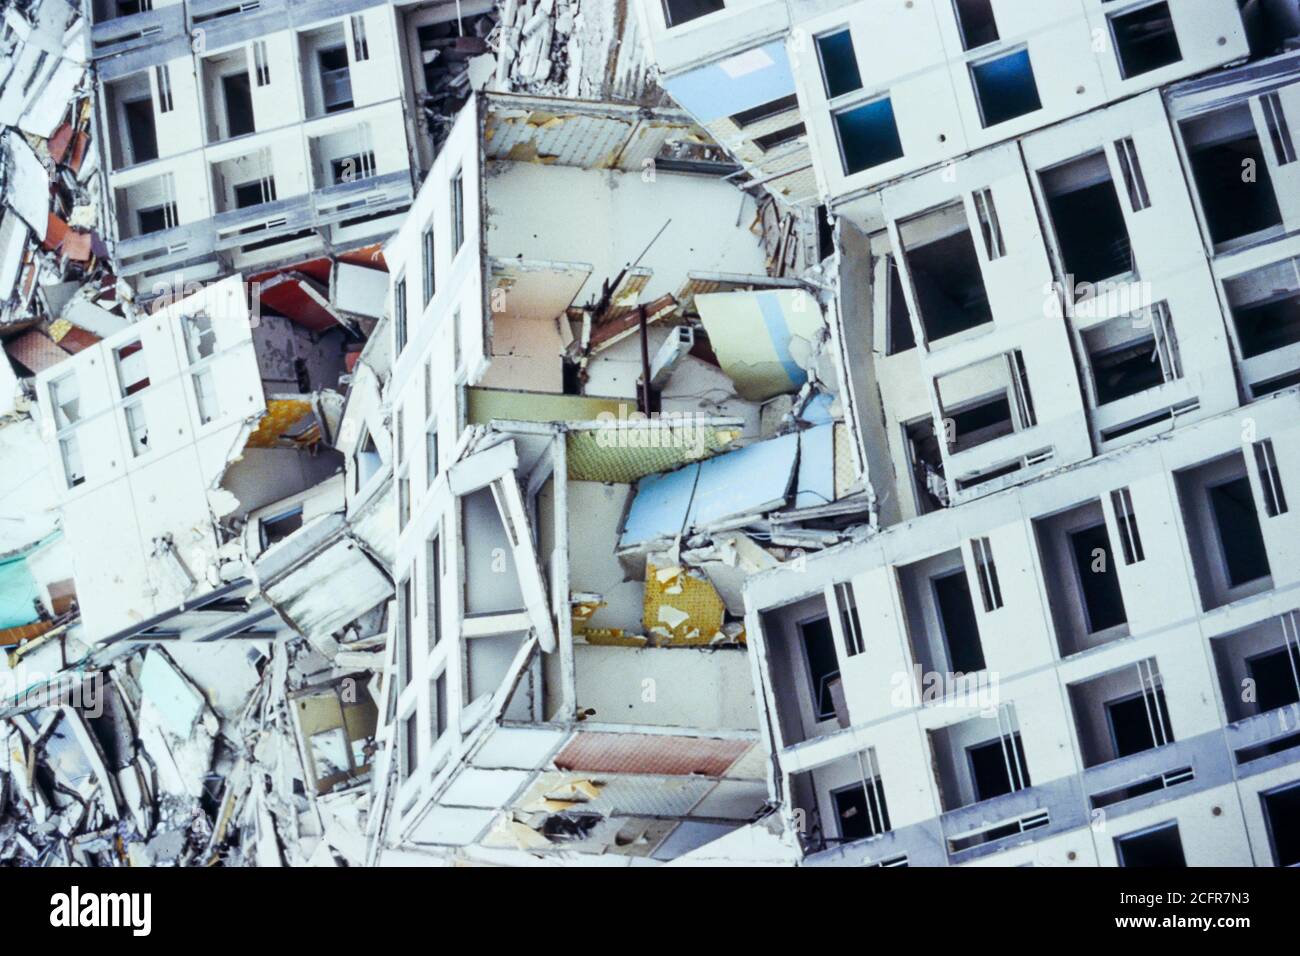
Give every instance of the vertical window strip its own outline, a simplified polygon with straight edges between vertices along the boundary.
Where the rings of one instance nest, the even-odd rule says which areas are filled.
[[[1018,349],[1008,353],[1008,362],[1011,382],[1015,394],[1016,404],[1020,427],[1026,429],[1036,425],[1036,418],[1029,386],[1027,371],[1022,352]]]
[[[1127,486],[1111,492],[1111,499],[1120,533],[1121,548],[1127,566],[1144,560],[1144,554],[1131,497],[1131,492]]]
[[[1181,364],[1177,341],[1167,303],[1162,301],[1154,304],[1150,311],[1152,327],[1163,376],[1166,382],[1175,380],[1182,377]]]
[[[860,751],[857,755],[862,783],[865,795],[871,836],[880,835],[889,829],[885,811],[885,800],[874,748],[869,748],[864,751]]]
[[[993,199],[991,189],[986,188],[973,193],[973,199],[985,243],[987,258],[991,261],[1005,256],[1005,247],[996,210]]]
[[[430,539],[427,595],[429,623],[429,649],[431,650],[439,644],[441,633],[441,570],[442,566],[441,549],[441,539],[438,533]]]
[[[170,72],[167,64],[160,64],[155,67],[156,83],[157,81],[160,114],[172,111],[174,107],[173,95],[170,83]]]
[[[1023,752],[1014,707],[1010,704],[1002,704],[997,708],[996,717],[998,722],[999,738],[1010,784],[1013,792],[1025,789],[1028,785],[1021,770]]]
[[[432,224],[423,233],[422,248],[423,282],[423,302],[426,307],[434,295],[434,240]]]
[[[1152,739],[1156,747],[1164,746],[1171,741],[1166,732],[1166,727],[1170,727],[1167,714],[1162,710],[1161,696],[1158,692],[1161,686],[1160,677],[1155,667],[1154,659],[1150,658],[1136,662],[1143,699],[1150,725]]]
[[[1150,207],[1151,203],[1134,142],[1131,138],[1124,138],[1115,142],[1115,147],[1131,208],[1134,213]]]
[[[406,344],[407,338],[406,305],[406,286],[405,277],[399,278],[395,286],[393,310],[394,320],[395,345],[396,355],[400,356]]]
[[[1288,511],[1285,495],[1280,479],[1280,475],[1276,461],[1274,447],[1271,439],[1265,439],[1254,443],[1253,448],[1264,498],[1265,509],[1268,517],[1275,517]]]
[[[1296,160],[1296,153],[1294,144],[1278,93],[1270,92],[1260,97],[1260,105],[1265,117],[1278,165],[1286,165]]]
[[[991,549],[991,541],[986,537],[972,539],[972,548],[975,559],[978,580],[985,612],[991,612],[1004,606],[996,568]]]
[[[350,16],[350,21],[354,51],[354,60],[359,62],[369,59],[368,41],[366,35],[363,15],[358,14]]]
[[[834,585],[834,590],[842,625],[846,656],[855,656],[866,650],[858,613],[852,596],[851,585],[847,582],[840,582]]]
[[[254,42],[253,47],[256,85],[261,88],[270,84],[269,65],[269,57],[265,41],[259,40]]]

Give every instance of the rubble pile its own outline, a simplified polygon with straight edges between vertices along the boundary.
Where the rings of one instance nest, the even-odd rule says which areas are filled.
[[[12,3],[5,10],[0,52],[0,187],[5,205],[0,214],[0,336],[11,359],[30,374],[38,373],[126,325],[132,315],[131,290],[113,278],[101,227],[102,204],[99,148],[94,138],[93,99],[85,52],[87,24],[67,0],[41,0],[27,4]]]

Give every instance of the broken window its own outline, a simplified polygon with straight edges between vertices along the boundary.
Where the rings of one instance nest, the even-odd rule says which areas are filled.
[[[992,314],[978,257],[963,204],[956,202],[899,223],[899,235],[922,329],[929,343],[993,321]]]
[[[971,542],[983,605],[985,612],[991,612],[1004,606],[995,563],[992,554],[990,540],[986,537],[974,538]]]
[[[722,11],[725,5],[723,0],[663,0],[663,8],[667,27],[672,28],[713,13]]]
[[[827,98],[831,99],[861,89],[862,84],[851,33],[848,27],[838,31],[817,37],[816,42]]]
[[[1139,316],[1122,316],[1092,327],[1082,333],[1098,405],[1104,405],[1178,379],[1182,374],[1177,342],[1166,304],[1161,301]]]
[[[1242,357],[1250,358],[1300,343],[1300,260],[1288,259],[1225,281],[1224,288],[1231,312]]]
[[[1119,866],[1129,868],[1156,867],[1185,867],[1186,865],[1177,822],[1170,822],[1114,839]]]
[[[429,634],[428,649],[431,650],[437,646],[441,638],[442,550],[440,535],[434,535],[428,542],[428,577],[426,591]]]
[[[56,428],[61,430],[75,423],[80,419],[79,394],[79,382],[75,372],[70,372],[50,382],[49,386],[51,405],[54,411],[54,420]]]
[[[395,340],[395,357],[400,355],[404,349],[407,341],[406,282],[404,276],[397,279],[394,291],[393,314],[393,321]]]
[[[1168,2],[1158,2],[1142,8],[1113,16],[1109,20],[1121,74],[1126,80],[1180,61],[1182,56]]]
[[[1286,165],[1296,160],[1296,153],[1294,141],[1289,130],[1289,126],[1279,94],[1275,91],[1260,96],[1260,104],[1273,145],[1276,161],[1279,166]]]
[[[969,65],[983,127],[988,128],[1040,109],[1041,105],[1028,50],[1024,48],[1009,53],[1001,54],[994,58]]]
[[[255,132],[254,112],[248,73],[244,68],[238,72],[221,76],[221,85],[227,125],[227,137],[235,137]]]
[[[991,0],[954,0],[964,50],[968,51],[999,40],[999,35],[993,12]]]
[[[845,174],[850,175],[899,158],[904,155],[890,97],[884,97],[866,103],[835,112],[833,116]]]
[[[148,432],[145,411],[143,405],[136,403],[125,407],[124,411],[133,457],[138,457],[148,451]]]
[[[122,397],[130,396],[148,387],[149,383],[147,364],[142,342],[139,340],[116,348],[113,352],[121,394]]]
[[[1000,735],[997,739],[969,747],[966,752],[975,794],[976,802],[987,800],[1024,789],[1031,785],[1020,732],[1007,735]]]
[[[1273,518],[1288,511],[1284,489],[1281,482],[1272,440],[1264,439],[1253,444],[1253,448],[1263,494],[1266,515]]]
[[[1151,202],[1133,139],[1129,137],[1114,142],[1115,148],[1132,211],[1137,212],[1150,207]]]
[[[1130,239],[1104,151],[1098,151],[1043,171],[1041,180],[1065,275],[1070,286],[1076,288],[1083,283],[1095,283],[1132,273],[1134,269]]]
[[[818,721],[832,719],[837,715],[830,685],[839,678],[839,667],[829,617],[824,616],[800,623],[799,630],[801,634],[815,717]]]
[[[435,288],[434,239],[432,224],[423,232],[422,244],[423,305],[427,306],[434,296]]]
[[[66,481],[69,488],[74,487],[84,482],[85,474],[82,464],[77,436],[74,434],[61,438],[59,443]]]
[[[349,20],[353,43],[353,53],[355,61],[360,62],[368,60],[370,56],[365,28],[364,15],[358,14],[350,16]]]
[[[318,50],[317,55],[320,74],[322,105],[326,114],[353,108],[352,89],[346,47],[340,45]]]
[[[950,670],[955,673],[968,673],[982,671],[986,667],[976,618],[965,569],[932,578],[931,583]]]
[[[213,374],[210,368],[205,368],[191,375],[195,395],[200,424],[208,424],[217,418],[220,412]]]
[[[1271,587],[1271,570],[1243,454],[1236,452],[1191,468],[1175,472],[1175,478],[1188,541],[1188,549],[1205,610],[1211,609]]]
[[[1293,867],[1300,863],[1300,784],[1294,783],[1261,794],[1261,800],[1272,846],[1275,865],[1282,867]]]
[[[210,316],[205,311],[184,317],[184,334],[189,363],[193,364],[210,357],[215,353],[216,341],[216,333]]]
[[[1271,178],[1248,102],[1238,102],[1183,121],[1180,126],[1205,220],[1212,242],[1218,247],[1281,226],[1282,219]]]
[[[1005,246],[991,190],[986,188],[975,192],[972,197],[983,236],[987,258],[991,261],[1002,257],[1005,253]]]
[[[889,831],[891,826],[874,750],[869,749],[856,755],[860,779],[852,784],[832,790],[830,794],[837,821],[837,834],[840,841],[846,843],[870,838]]]
[[[734,114],[730,118],[735,125],[741,128],[753,125],[761,121],[798,108],[797,95],[791,94]]]
[[[805,124],[801,122],[795,124],[755,138],[753,142],[762,151],[767,152],[797,140],[806,134]]]
[[[303,508],[300,504],[281,512],[260,519],[259,524],[261,547],[264,549],[286,538],[302,527],[303,523]]]
[[[356,456],[357,491],[364,487],[373,476],[379,472],[382,462],[376,445],[368,429],[364,429]]]
[[[933,417],[929,415],[903,426],[911,465],[918,509],[921,514],[947,507],[947,486],[944,476],[942,457],[939,442],[935,434]]]
[[[1124,487],[1111,492],[1112,506],[1115,514],[1120,536],[1122,551],[1126,566],[1143,561],[1144,553],[1129,488]]]
[[[159,158],[155,123],[154,106],[151,98],[146,97],[127,101],[123,105],[131,153],[130,163],[137,164]]]
[[[162,64],[155,67],[155,77],[158,90],[158,113],[166,113],[172,111],[174,107],[174,103],[170,79],[170,72],[167,64]]]
[[[947,445],[951,453],[966,451],[1006,435],[1032,427],[1037,423],[1022,354],[1016,350],[946,374],[937,380],[936,384]]]
[[[464,220],[463,171],[458,168],[451,181],[450,200],[452,224],[452,254],[454,258],[463,244],[465,227]]]

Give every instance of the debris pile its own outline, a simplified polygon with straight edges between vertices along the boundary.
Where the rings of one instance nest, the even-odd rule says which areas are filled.
[[[0,188],[5,204],[0,213],[0,334],[9,357],[29,374],[36,374],[125,326],[132,316],[130,289],[114,280],[100,226],[102,206],[99,150],[93,136],[93,100],[85,53],[87,24],[66,0],[40,0],[27,5],[11,4],[5,11],[0,61]]]

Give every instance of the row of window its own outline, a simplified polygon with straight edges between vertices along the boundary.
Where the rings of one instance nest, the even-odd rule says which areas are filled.
[[[449,186],[449,200],[451,235],[450,262],[454,261],[464,243],[465,232],[464,185],[463,169],[458,168],[451,178]],[[436,294],[436,263],[434,226],[432,220],[421,235],[421,316]],[[409,338],[408,292],[406,275],[404,270],[397,278],[394,287],[393,318],[395,341],[395,356],[400,356]],[[456,347],[455,367],[459,369],[459,313],[453,316],[453,335]]]
[[[835,106],[858,95],[864,89],[850,29],[846,26],[815,37],[825,95],[832,104],[832,119],[836,132],[844,174],[849,175],[901,158],[904,154],[889,94],[874,97],[865,102]],[[970,61],[968,70],[983,128],[990,128],[1042,109],[1041,101],[1028,48],[1023,46]],[[1180,61],[1182,57],[1168,4],[1164,0],[1108,18],[1121,75],[1127,80]],[[975,51],[999,41],[1000,35],[990,0],[953,0],[965,51]]]

